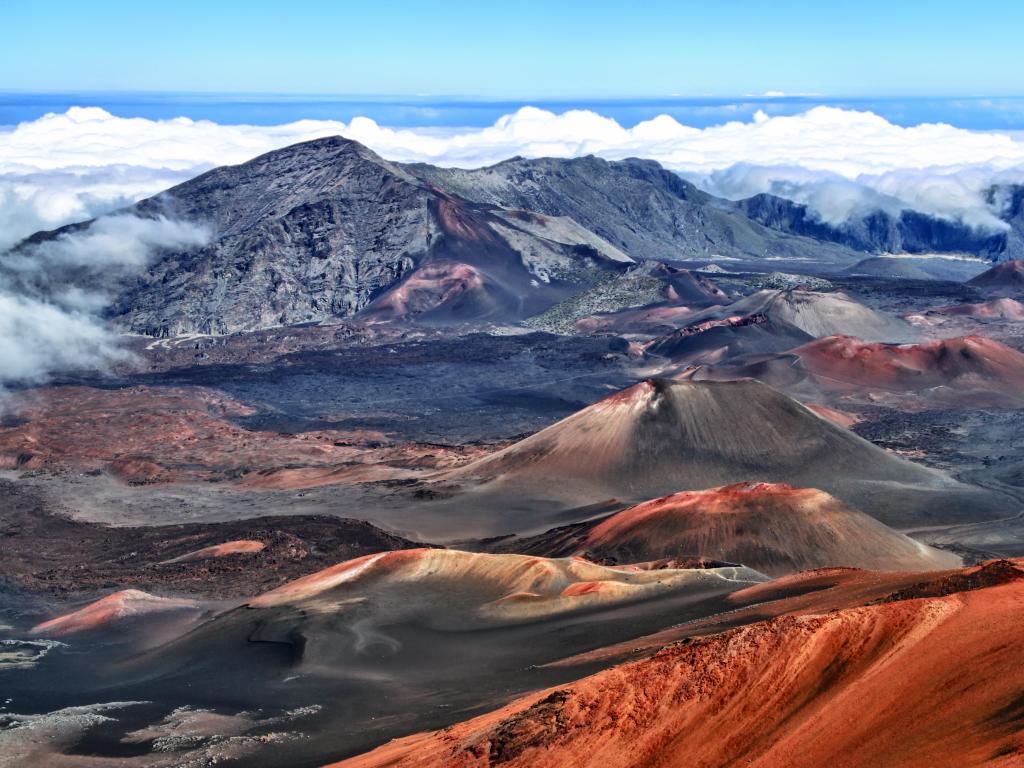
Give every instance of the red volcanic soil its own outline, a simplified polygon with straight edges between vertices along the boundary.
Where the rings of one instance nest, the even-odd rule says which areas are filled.
[[[437,202],[437,212],[443,229],[447,235],[466,241],[493,247],[504,245],[498,236],[487,224],[476,211],[459,201],[446,196]]]
[[[805,403],[807,408],[818,415],[839,426],[845,428],[849,428],[860,422],[861,418],[853,414],[823,405],[811,403]]]
[[[814,341],[792,350],[806,369],[818,379],[823,387],[836,391],[863,392],[878,389],[893,392],[914,392],[948,387],[951,396],[973,396],[980,393],[1016,401],[1024,397],[1024,354],[999,342],[980,336],[969,336],[917,344],[892,344],[868,343],[849,336],[833,336]]]
[[[1024,291],[1024,260],[1011,260],[1000,263],[970,280],[968,284],[984,289],[993,293],[1010,293],[1015,294]]]
[[[374,553],[340,563],[295,580],[251,600],[248,604],[253,607],[266,607],[303,599],[322,593],[358,576],[383,557],[385,553]],[[403,550],[397,559],[407,559],[414,552],[418,558],[423,550]],[[393,566],[396,561],[389,561]]]
[[[486,316],[505,304],[511,303],[507,297],[501,297],[501,289],[477,268],[463,263],[442,261],[427,264],[417,269],[398,285],[377,299],[362,312],[360,316],[384,319],[409,318],[439,312],[458,317],[477,317]]]
[[[642,503],[611,516],[591,528],[578,544],[577,552],[600,562],[638,562],[673,557],[698,556],[738,563],[773,576],[826,566],[915,571],[957,567],[961,558],[920,544],[821,491],[782,484],[744,483],[703,491],[684,492]]]
[[[1024,303],[1008,298],[998,298],[979,303],[968,303],[937,308],[928,311],[940,314],[956,316],[965,316],[984,319],[996,319],[1012,321],[1024,321]]]
[[[158,597],[135,589],[129,589],[113,593],[78,610],[41,623],[32,628],[31,632],[37,635],[62,636],[105,628],[123,619],[165,613],[172,611],[195,610],[198,606],[193,600]]]
[[[785,616],[669,646],[648,659],[611,668],[567,686],[529,695],[493,712],[440,731],[398,739],[367,754],[334,765],[347,768],[505,765],[509,767],[605,766],[609,768],[689,768],[693,766],[752,766],[756,768],[863,768],[879,766],[962,768],[981,765],[1002,768],[1024,764],[1024,720],[1022,706],[1024,638],[1018,620],[1024,605],[1024,580],[926,599],[896,601],[814,615]],[[768,592],[773,583],[751,588]]]
[[[956,502],[953,497],[976,493],[936,471],[903,460],[808,411],[804,406],[757,381],[697,382],[647,380],[608,397],[523,440],[439,476],[438,486],[451,493],[451,503],[480,512],[493,510],[493,519],[521,535],[535,535],[567,522],[566,516],[548,511],[615,498],[631,504],[685,489],[709,488],[753,479],[821,489],[890,525],[923,524],[922,520],[958,519],[969,508],[972,516],[991,503],[981,499]],[[713,556],[709,551],[684,553]]]
[[[12,426],[0,427],[0,468],[45,469],[68,467],[81,471],[105,471],[132,485],[193,480],[242,480],[243,485],[267,488],[295,488],[332,483],[352,483],[414,476],[417,468],[434,468],[459,463],[462,450],[429,446],[380,444],[388,439],[379,433],[316,431],[292,435],[246,429],[232,420],[252,413],[252,409],[220,393],[199,388],[137,387],[126,389],[96,389],[85,387],[64,387],[32,391],[18,397],[13,404],[18,416]]]
[[[653,653],[671,643],[698,636],[713,635],[729,629],[773,618],[819,615],[866,605],[920,597],[936,597],[958,592],[995,586],[1024,578],[1024,560],[999,560],[961,569],[922,572],[896,571],[869,571],[852,568],[833,567],[814,569],[780,577],[736,591],[723,598],[724,604],[731,607],[722,612],[657,631],[652,634],[571,656],[550,665],[554,667],[574,667],[596,663],[608,664],[635,660],[640,653]]]
[[[236,554],[249,554],[260,552],[266,548],[266,542],[251,540],[237,540],[209,546],[174,558],[164,562],[172,563],[190,562],[212,558],[223,557]]]

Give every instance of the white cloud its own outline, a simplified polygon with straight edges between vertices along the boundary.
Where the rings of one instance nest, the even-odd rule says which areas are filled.
[[[761,93],[761,98],[770,98],[817,97],[822,95],[821,93],[813,92],[787,92],[779,90],[768,90]]]
[[[1024,181],[1024,140],[1015,134],[964,130],[943,123],[899,127],[872,113],[821,106],[795,116],[770,117],[761,111],[749,122],[736,121],[699,130],[663,115],[628,128],[594,112],[577,110],[556,114],[527,106],[481,129],[392,129],[360,116],[349,122],[306,120],[278,126],[223,125],[184,118],[157,120],[116,118],[100,108],[84,107],[23,123],[0,135],[0,249],[37,230],[107,212],[172,185],[216,165],[242,162],[268,150],[336,133],[361,141],[389,159],[463,166],[486,165],[515,155],[567,157],[593,153],[613,160],[634,155],[655,159],[719,194],[734,198],[768,190],[807,203],[827,221],[840,221],[851,214],[879,206],[893,210],[907,207],[985,227],[1000,226],[983,201],[983,191],[993,180]]]
[[[127,215],[100,217],[90,228],[0,256],[0,395],[5,385],[37,382],[56,372],[100,368],[125,357],[117,336],[97,316],[110,301],[109,291],[119,277],[140,271],[160,248],[197,248],[209,240],[209,232],[202,226],[163,218],[145,219]]]
[[[118,118],[97,107],[75,107],[62,114],[51,114],[0,133],[0,251],[34,232],[107,213],[186,180],[217,165],[243,162],[264,152],[296,142],[339,133],[345,125],[328,121],[303,121],[276,127],[227,126],[184,118],[157,121],[138,118]]]
[[[150,195],[194,176],[197,169],[178,171],[112,165],[98,168],[67,168],[23,174],[0,172],[0,252],[24,237],[42,229],[51,229],[69,222],[89,219],[129,205],[144,196]],[[3,151],[4,134],[0,133],[0,155]]]
[[[0,257],[0,263],[9,269],[21,272],[49,273],[75,267],[86,267],[99,272],[122,268],[134,270],[145,266],[154,251],[161,248],[177,249],[202,246],[210,240],[210,231],[202,224],[172,220],[162,216],[143,218],[132,215],[119,214],[101,217],[85,230],[61,234],[57,237]]]
[[[37,299],[0,292],[0,392],[2,396],[4,385],[36,383],[59,371],[97,368],[125,358],[127,354],[119,347],[117,338],[96,319],[85,313],[68,311]]]
[[[10,292],[40,299],[70,310],[97,312],[107,305],[112,297],[108,294],[119,278],[140,272],[160,249],[183,249],[199,247],[209,242],[211,232],[202,224],[172,220],[165,217],[145,218],[122,214],[99,217],[88,229],[62,234],[56,238],[0,255],[0,286]]]

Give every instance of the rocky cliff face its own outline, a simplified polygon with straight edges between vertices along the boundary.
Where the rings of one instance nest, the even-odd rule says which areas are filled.
[[[941,219],[911,210],[902,211],[898,216],[882,211],[876,211],[837,225],[822,222],[804,205],[768,194],[761,194],[735,203],[737,209],[745,215],[771,229],[840,244],[853,249],[873,253],[908,253],[913,254],[943,252],[972,254],[995,260],[1017,258],[1024,253],[1024,241],[1020,238],[1024,227],[1024,188],[991,189],[989,196],[994,208],[1000,209],[1009,226],[1006,231],[995,232],[971,228],[963,223]],[[1005,205],[997,205],[1005,199]]]
[[[453,194],[483,204],[527,209],[553,216],[568,217],[637,259],[679,259],[724,256],[755,258],[774,256],[811,256],[818,260],[851,258],[852,252],[843,245],[831,242],[817,242],[800,233],[776,232],[749,217],[734,204],[708,194],[653,161],[634,159],[612,162],[591,156],[572,159],[534,159],[514,158],[490,167],[470,170],[419,165],[405,166],[408,171]]]
[[[541,309],[593,280],[595,275],[631,262],[628,257],[588,233],[580,233],[542,216],[522,221],[442,193],[357,143],[336,137],[288,147],[239,166],[219,168],[135,206],[139,215],[165,214],[210,225],[215,235],[208,246],[191,252],[165,254],[122,291],[109,316],[133,331],[159,336],[190,332],[219,333],[353,316],[428,264],[444,265],[433,269],[482,273],[500,295],[488,307],[504,319],[516,319]],[[452,297],[445,289],[415,305],[422,311],[436,310]]]
[[[219,168],[138,205],[140,215],[163,213],[211,225],[215,236],[209,246],[194,252],[166,254],[124,291],[109,313],[131,330],[158,336],[187,332],[211,333],[315,321],[332,316],[350,316],[369,303],[371,296],[399,279],[427,254],[432,239],[440,234],[428,194],[407,175],[356,144],[338,138],[312,144],[299,145],[263,156],[241,166]]]

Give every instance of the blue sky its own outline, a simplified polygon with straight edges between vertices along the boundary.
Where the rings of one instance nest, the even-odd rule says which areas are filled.
[[[728,98],[774,91],[830,96],[1024,96],[1017,53],[1024,24],[1024,2],[979,2],[823,2],[729,0],[690,2],[506,2],[318,2],[222,2],[182,0],[170,3],[46,0],[0,0],[6,40],[0,51],[0,90],[80,92],[85,91],[189,91],[312,94],[458,95],[486,99],[608,99],[666,97]]]

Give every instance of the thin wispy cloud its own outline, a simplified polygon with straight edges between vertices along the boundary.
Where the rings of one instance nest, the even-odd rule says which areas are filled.
[[[95,317],[87,312],[69,311],[44,301],[0,291],[0,382],[0,407],[2,407],[5,387],[15,384],[29,384],[42,381],[54,373],[74,370],[99,368],[127,358],[117,336]]]
[[[103,368],[127,358],[117,334],[102,321],[102,310],[108,305],[119,280],[140,272],[161,249],[197,248],[209,241],[210,231],[202,225],[159,217],[148,219],[127,215],[100,217],[91,227],[0,255],[0,400],[6,387],[40,382],[56,372]]]

